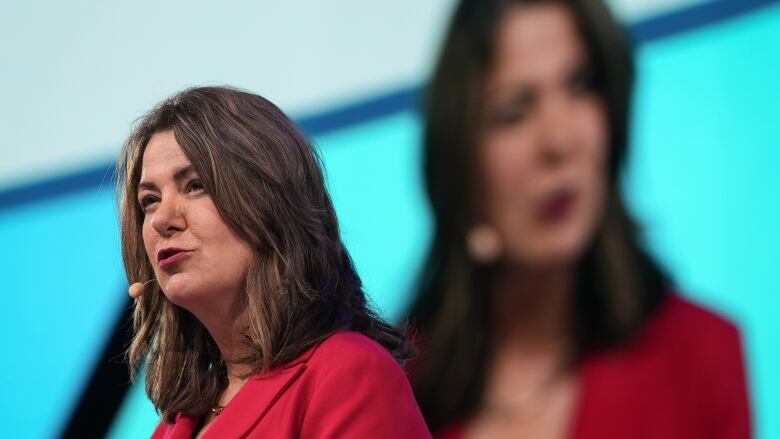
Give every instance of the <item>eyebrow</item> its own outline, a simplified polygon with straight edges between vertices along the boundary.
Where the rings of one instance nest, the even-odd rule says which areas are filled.
[[[190,174],[194,172],[194,168],[190,163],[176,170],[173,175],[173,179],[177,182],[181,181]],[[143,189],[152,190],[156,190],[157,186],[151,182],[140,182],[137,189],[137,192]]]

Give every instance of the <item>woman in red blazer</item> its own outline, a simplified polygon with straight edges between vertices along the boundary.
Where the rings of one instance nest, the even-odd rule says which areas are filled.
[[[413,388],[430,429],[442,437],[497,438],[745,438],[750,436],[749,413],[739,336],[734,325],[672,293],[669,280],[639,244],[640,236],[620,197],[619,174],[627,151],[628,125],[633,68],[629,43],[603,3],[598,0],[461,0],[457,6],[428,90],[424,115],[424,160],[426,183],[433,210],[435,234],[409,321],[420,330],[422,350],[413,367]]]
[[[134,337],[129,353],[131,373],[145,366],[147,394],[163,417],[153,438],[214,437],[342,438],[347,437],[424,438],[430,436],[400,365],[415,353],[401,332],[376,316],[367,306],[361,283],[340,237],[335,213],[324,183],[317,156],[301,132],[275,105],[259,96],[223,86],[187,89],[160,104],[139,122],[122,149],[117,173],[120,177],[122,250],[132,294],[135,298]]]
[[[343,332],[331,336],[308,350],[298,358],[266,373],[251,377],[210,426],[204,437],[229,438],[412,438],[429,436],[410,389],[407,378],[388,351],[359,332]],[[196,416],[177,415],[173,423],[160,423],[153,435],[153,439],[191,438],[203,420]]]
[[[741,346],[736,327],[716,315],[697,306],[671,292],[652,318],[639,330],[632,341],[612,348],[589,352],[576,364],[577,389],[568,420],[559,420],[564,436],[574,438],[717,438],[740,439],[751,437],[750,421]],[[436,437],[442,439],[458,439],[468,436],[469,419],[456,419],[437,432]]]

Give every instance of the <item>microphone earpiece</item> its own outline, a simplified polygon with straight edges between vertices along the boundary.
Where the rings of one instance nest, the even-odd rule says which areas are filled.
[[[133,299],[137,299],[143,295],[145,291],[145,285],[151,282],[156,281],[156,279],[152,279],[144,283],[137,282],[132,284],[129,288],[129,294]]]

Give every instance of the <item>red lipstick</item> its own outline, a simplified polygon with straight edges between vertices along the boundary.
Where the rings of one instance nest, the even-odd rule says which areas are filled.
[[[162,268],[172,265],[189,256],[190,251],[178,248],[168,248],[162,249],[157,253],[158,265]]]
[[[569,216],[573,209],[574,203],[576,199],[576,192],[568,189],[566,190],[559,190],[544,198],[538,210],[539,218],[545,222],[554,223],[565,220]]]

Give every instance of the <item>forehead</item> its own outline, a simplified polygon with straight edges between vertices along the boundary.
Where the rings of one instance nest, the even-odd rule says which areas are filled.
[[[575,63],[580,62],[585,50],[584,44],[571,10],[566,5],[559,3],[545,3],[541,4],[513,6],[508,9],[502,18],[497,36],[492,74],[494,80],[502,80],[524,78],[532,79],[552,76]]]
[[[144,151],[141,167],[141,181],[145,181],[166,176],[185,166],[189,165],[190,161],[184,153],[174,136],[173,129],[161,132],[155,133],[150,139]]]

